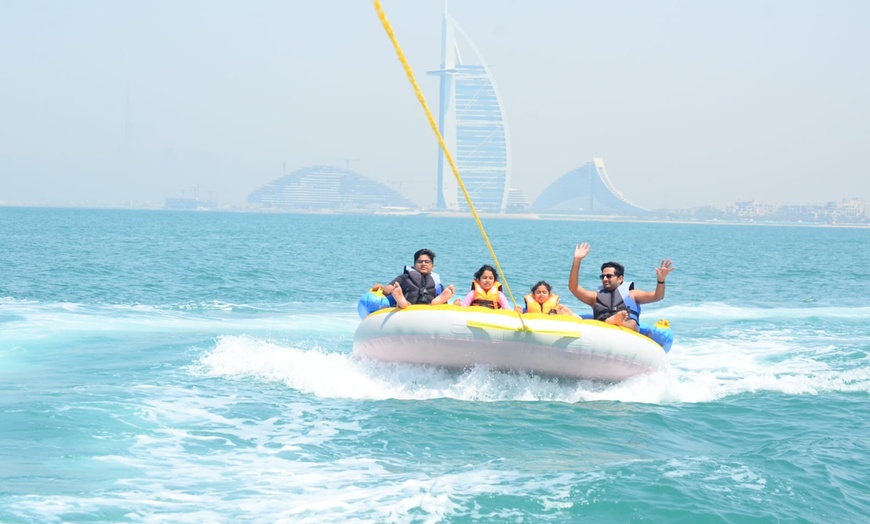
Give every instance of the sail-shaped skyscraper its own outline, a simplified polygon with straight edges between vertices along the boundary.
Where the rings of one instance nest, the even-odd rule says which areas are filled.
[[[442,29],[442,47],[441,68],[428,73],[440,77],[439,127],[476,210],[483,212],[500,213],[505,211],[508,199],[510,179],[510,144],[507,124],[499,94],[489,69],[479,52],[465,33],[448,14],[445,1]],[[439,150],[437,209],[451,211],[468,211],[468,206],[443,152]],[[473,60],[462,56],[460,48],[469,50]]]

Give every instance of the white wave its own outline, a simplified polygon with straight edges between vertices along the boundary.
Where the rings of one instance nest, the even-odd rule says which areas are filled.
[[[206,375],[278,383],[307,394],[325,398],[422,400],[444,398],[472,401],[558,401],[571,403],[585,401],[613,401],[647,403],[710,402],[729,396],[760,391],[776,391],[788,394],[814,394],[826,391],[870,391],[870,365],[848,370],[833,369],[829,364],[806,353],[793,353],[791,347],[776,340],[752,346],[733,346],[724,340],[696,347],[680,347],[670,353],[670,365],[659,372],[640,376],[615,384],[581,381],[560,380],[522,373],[502,373],[480,366],[461,372],[452,372],[436,367],[359,360],[346,352],[333,352],[318,346],[284,345],[245,336],[226,336],[219,339],[213,349],[207,351],[199,360],[199,370]]]
[[[226,334],[256,333],[262,331],[299,330],[304,327],[310,329],[312,337],[325,333],[334,333],[338,325],[343,332],[353,331],[358,323],[355,307],[345,304],[271,304],[267,306],[212,301],[206,303],[166,305],[126,304],[87,304],[66,302],[44,303],[7,297],[1,299],[3,330],[7,336],[11,331],[23,336],[34,333],[39,339],[53,333],[76,332],[145,332],[200,331],[213,332],[215,336]],[[673,306],[643,311],[647,321],[664,318],[669,320],[677,333],[677,340],[691,332],[687,328],[706,324],[720,325],[748,321],[797,321],[806,320],[823,328],[828,321],[865,323],[870,317],[870,307],[854,308],[816,307],[782,308],[739,307],[717,302],[711,302],[688,306]]]
[[[777,307],[737,306],[719,302],[709,302],[692,305],[669,306],[655,309],[644,309],[642,316],[646,321],[661,318],[672,320],[709,320],[722,321],[775,319],[807,319],[811,318],[828,319],[870,319],[870,307]]]
[[[565,508],[590,502],[586,497],[572,495],[571,485],[597,480],[595,474],[578,472],[547,479],[514,470],[499,469],[500,464],[480,464],[454,470],[430,467],[396,474],[388,464],[368,458],[345,458],[328,462],[284,459],[258,448],[249,450],[234,448],[215,450],[207,460],[193,460],[184,448],[191,443],[187,435],[180,434],[141,443],[131,455],[102,457],[104,461],[146,472],[147,476],[118,480],[112,490],[74,495],[22,496],[10,503],[9,509],[24,521],[61,522],[76,514],[109,513],[119,507],[125,508],[124,519],[139,522],[166,522],[189,523],[235,521],[299,523],[356,521],[441,523],[459,512],[468,512],[474,498],[495,496],[537,499],[549,505]]]
[[[116,334],[147,333],[211,333],[214,337],[229,333],[253,333],[268,332],[273,333],[306,331],[309,336],[340,333],[352,333],[359,320],[356,312],[326,315],[318,311],[297,312],[298,308],[289,311],[246,314],[225,311],[221,306],[209,310],[186,311],[182,309],[142,305],[90,305],[75,303],[59,303],[45,304],[27,301],[16,301],[3,309],[3,329],[0,333],[0,341],[24,341],[88,333]]]
[[[459,374],[431,367],[359,361],[350,355],[354,330],[359,322],[355,312],[337,308],[328,312],[303,309],[285,312],[243,314],[215,309],[208,311],[185,311],[140,305],[89,305],[69,303],[44,304],[14,300],[4,301],[0,348],[21,348],[37,341],[61,347],[76,336],[95,334],[128,338],[132,334],[195,334],[201,340],[217,340],[214,347],[205,351],[199,366],[207,374],[280,383],[302,392],[326,398],[383,399],[413,399],[452,398],[471,401],[538,400],[573,402],[602,400],[649,403],[708,402],[734,395],[764,391],[800,394],[870,390],[868,375],[870,338],[866,322],[870,308],[737,308],[716,302],[693,307],[675,306],[656,311],[663,317],[671,319],[677,336],[665,370],[616,384],[557,380],[519,373],[499,373],[481,366]],[[25,366],[25,362],[7,350],[3,354],[6,365]],[[720,321],[729,318],[740,322],[710,327],[705,319]],[[799,322],[776,322],[781,318]],[[800,321],[813,316],[813,322]]]

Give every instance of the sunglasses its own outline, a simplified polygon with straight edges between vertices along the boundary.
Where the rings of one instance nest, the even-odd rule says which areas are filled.
[[[598,277],[602,280],[606,279],[615,278],[619,277],[621,275],[613,274],[602,274]]]
[[[416,262],[418,264],[424,264],[429,265],[433,264],[433,261],[431,260],[417,259]]]

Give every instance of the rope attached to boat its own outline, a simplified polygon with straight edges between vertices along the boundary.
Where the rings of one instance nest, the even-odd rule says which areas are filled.
[[[398,42],[392,27],[379,0],[374,0],[374,6],[383,27],[391,41],[398,57],[411,84],[418,100],[421,104],[425,112],[430,125],[435,134],[468,205],[491,255],[498,271],[502,276],[504,286],[512,303],[516,304],[505,274],[501,267],[483,226],[474,207],[470,196],[459,173],[458,169],[424,97],[411,68]],[[522,315],[518,314],[523,330],[529,330],[524,321]]]

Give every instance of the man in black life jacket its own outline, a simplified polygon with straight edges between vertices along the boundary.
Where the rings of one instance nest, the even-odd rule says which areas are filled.
[[[434,305],[447,303],[453,297],[454,291],[454,286],[450,285],[444,288],[437,273],[433,273],[435,253],[428,249],[420,249],[414,255],[414,267],[405,266],[405,271],[390,282],[387,286],[383,287],[383,294],[388,295],[392,294],[398,308],[404,308],[414,304],[429,304]]]
[[[598,291],[587,290],[579,284],[579,270],[582,259],[586,257],[590,250],[590,245],[584,242],[575,246],[573,263],[569,278],[569,289],[576,298],[593,308],[593,317],[604,322],[629,328],[638,331],[639,323],[640,305],[660,301],[665,297],[665,279],[674,268],[670,259],[662,260],[660,267],[656,268],[657,280],[655,291],[645,291],[634,288],[634,282],[624,282],[624,269],[622,265],[614,262],[605,262],[601,267],[601,286]]]

